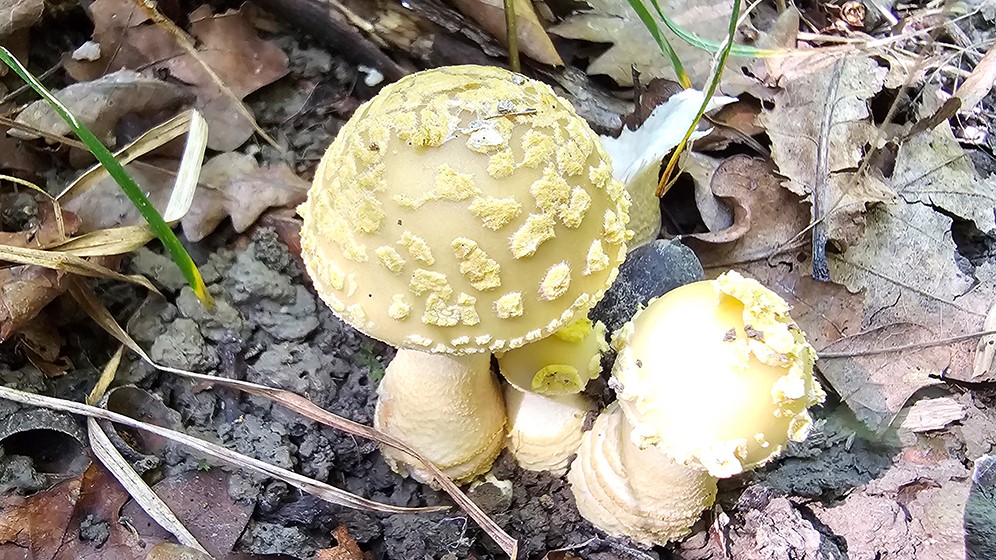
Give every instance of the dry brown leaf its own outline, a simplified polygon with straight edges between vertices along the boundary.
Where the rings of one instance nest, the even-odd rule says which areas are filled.
[[[25,498],[18,496],[7,497],[0,508],[0,558],[24,558],[25,551],[32,560],[144,560],[149,551],[160,539],[131,532],[119,519],[119,511],[129,495],[101,465],[93,463],[82,476],[71,479],[48,490]],[[108,529],[106,541],[81,539],[80,523],[89,517],[89,522],[105,522]]]
[[[139,224],[144,222],[134,205],[113,178],[105,176],[88,190],[84,196],[72,197],[63,204],[64,208],[74,213],[81,221],[80,233],[87,233],[123,225]],[[127,171],[143,189],[152,203],[160,213],[165,212],[178,163],[174,160],[159,158],[143,159],[144,165],[135,162],[124,165]]]
[[[972,111],[993,88],[996,83],[996,46],[990,46],[989,50],[955,92],[955,96],[961,100],[962,111],[968,112]]]
[[[514,0],[514,5],[518,46],[521,52],[537,61],[553,66],[563,66],[564,63],[542,25],[533,8],[530,0]],[[459,10],[482,26],[488,33],[504,42],[507,35],[504,6],[504,0],[453,0]]]
[[[179,107],[186,95],[184,88],[128,70],[122,70],[90,82],[74,84],[54,93],[56,97],[66,105],[73,114],[103,142],[107,145],[115,145],[115,128],[123,115],[135,113],[150,115],[171,108]],[[30,105],[15,119],[20,123],[59,136],[69,135],[71,128],[52,108],[46,100],[37,100]],[[9,134],[24,139],[37,139],[39,135],[12,129]]]
[[[948,122],[943,122],[929,131],[912,136],[899,147],[892,179],[892,183],[896,193],[908,202],[916,202],[940,208],[953,215],[973,222],[978,229],[984,232],[992,231],[996,226],[993,209],[996,204],[996,177],[980,178],[971,161],[955,137]]]
[[[888,70],[869,57],[857,57],[840,59],[811,57],[810,63],[783,69],[780,81],[783,89],[775,95],[773,108],[764,110],[758,120],[771,138],[773,159],[778,166],[780,174],[786,177],[785,187],[800,195],[811,196],[817,184],[826,184],[825,192],[816,193],[829,205],[840,200],[827,219],[829,237],[847,244],[860,236],[863,223],[860,216],[868,203],[892,201],[893,194],[881,181],[869,175],[859,176],[854,170],[860,166],[867,147],[875,144],[878,133],[871,120],[870,99],[882,89]],[[829,176],[818,177],[820,157]],[[827,115],[828,138],[821,138]]]
[[[19,30],[27,28],[36,23],[41,17],[43,13],[45,5],[44,0],[0,0],[0,38]]]
[[[335,547],[317,550],[315,555],[314,560],[367,560],[372,557],[362,551],[355,540],[350,534],[346,526],[341,525],[331,532],[338,544]]]
[[[572,15],[564,22],[550,29],[551,33],[567,38],[580,39],[613,45],[587,68],[588,73],[608,75],[621,85],[629,86],[633,84],[632,71],[634,67],[642,74],[650,78],[676,79],[671,63],[661,52],[652,36],[632,8],[628,0],[586,0],[593,10]],[[733,4],[723,0],[660,0],[661,9],[671,17],[678,26],[705,39],[720,42],[726,37]],[[658,18],[658,24],[682,62],[694,86],[700,88],[711,78],[712,53],[693,47],[667,30]],[[761,98],[768,97],[764,87],[755,80],[744,75],[738,68],[750,64],[740,58],[736,67],[724,72],[721,93],[734,96],[748,90]]]
[[[790,240],[808,224],[810,212],[799,197],[781,188],[770,164],[745,156],[734,156],[721,163],[711,177],[710,185],[713,193],[732,207],[733,221],[729,229],[688,236],[690,246],[694,248],[706,266],[719,266],[745,262],[766,257]]]
[[[212,469],[206,472],[192,471],[178,474],[159,482],[152,487],[155,492],[183,524],[197,539],[214,558],[224,558],[235,546],[237,540],[244,530],[252,512],[252,504],[239,502],[228,495],[229,475],[221,469]],[[169,532],[163,529],[134,501],[129,501],[122,510],[122,514],[130,519],[133,526],[143,535],[152,535],[164,539],[171,539]],[[142,418],[160,426],[159,420]],[[149,438],[149,434],[139,433],[139,437]],[[143,416],[137,411],[131,415],[138,417]]]
[[[219,151],[230,151],[242,145],[253,133],[252,124],[239,113],[232,98],[224,94],[200,63],[184,51],[166,31],[148,21],[143,11],[131,0],[96,0],[89,10],[95,26],[94,40],[101,44],[101,58],[93,63],[65,62],[71,74],[78,79],[92,78],[105,72],[126,68],[151,73],[167,71],[176,79],[191,86],[197,97],[196,105],[210,125],[209,148]],[[198,41],[198,54],[239,99],[284,76],[288,71],[288,59],[282,50],[273,43],[261,39],[252,24],[248,8],[213,15],[209,7],[203,6],[190,14],[190,32]]]
[[[289,72],[287,55],[275,44],[261,39],[253,27],[248,9],[230,10],[222,14],[212,15],[209,7],[203,6],[190,14],[192,35],[199,41],[198,52],[202,58],[239,99],[284,76]],[[197,107],[210,124],[209,149],[220,151],[230,151],[242,145],[253,133],[252,124],[239,113],[233,100],[222,92],[200,63],[189,55],[170,58],[161,67],[168,69],[174,77],[194,87],[198,96]]]
[[[34,266],[15,266],[0,269],[0,341],[5,341],[29,321],[36,317],[41,310],[66,290],[65,281],[66,273]]]
[[[39,223],[29,231],[13,232],[0,232],[0,245],[9,245],[37,249],[44,249],[60,244],[77,232],[80,225],[80,219],[75,214],[62,210],[54,200],[47,199],[38,202]]]
[[[202,168],[200,179],[203,187],[198,189],[191,208],[181,222],[187,238],[193,241],[201,240],[214,230],[223,219],[230,216],[235,231],[242,232],[249,228],[264,211],[272,207],[289,207],[297,205],[305,200],[309,184],[294,174],[285,164],[260,167],[252,156],[238,153],[228,153],[217,156],[206,162]]]

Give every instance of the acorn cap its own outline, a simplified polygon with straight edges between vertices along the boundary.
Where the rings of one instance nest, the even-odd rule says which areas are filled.
[[[342,319],[369,335],[398,347],[457,354],[507,350],[544,337],[587,313],[615,278],[626,249],[629,198],[623,186],[612,179],[611,166],[597,136],[566,100],[557,97],[549,86],[497,67],[455,66],[418,72],[384,88],[376,97],[359,108],[337,136],[320,163],[306,202],[298,209],[304,218],[301,255],[321,297]]]

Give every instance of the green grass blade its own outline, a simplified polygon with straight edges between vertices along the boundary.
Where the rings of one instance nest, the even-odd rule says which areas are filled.
[[[641,0],[628,0],[628,2],[654,38],[662,52],[669,58],[674,70],[679,83],[685,88],[692,87],[691,81],[682,64],[680,59],[661,30],[657,22]],[[657,0],[652,0],[655,4]]]
[[[685,30],[679,26],[661,9],[657,0],[650,1],[667,28],[682,40],[692,46],[711,53],[718,53],[726,44],[705,39]],[[730,43],[730,56],[755,57],[768,57],[777,55],[779,51],[768,49],[762,49]]]
[[[687,131],[681,142],[675,149],[661,177],[656,194],[660,198],[673,182],[671,178],[677,165],[680,155],[684,150],[688,141],[696,129],[718,87],[734,44],[734,39],[738,25],[740,16],[741,0],[734,0],[729,26],[728,36],[718,59],[714,75],[704,97],[703,102],[693,122]]]
[[[194,262],[172,230],[149,200],[140,187],[102,142],[72,114],[70,110],[56,98],[5,48],[0,45],[0,59],[39,95],[46,100],[68,125],[125,193],[169,252],[172,258],[197,296],[205,306],[212,308],[214,303]]]

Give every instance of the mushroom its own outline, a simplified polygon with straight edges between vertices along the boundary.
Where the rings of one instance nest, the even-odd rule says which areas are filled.
[[[685,467],[652,446],[641,449],[635,445],[630,436],[632,429],[617,403],[611,403],[596,419],[591,430],[585,433],[568,476],[579,512],[597,527],[611,534],[624,535],[643,545],[662,544],[685,536],[704,510],[714,502],[717,490],[717,479],[704,470]]]
[[[587,314],[614,279],[626,252],[629,197],[623,185],[612,178],[611,163],[595,133],[567,102],[542,83],[497,67],[455,66],[418,72],[389,85],[354,113],[323,156],[307,199],[298,209],[304,220],[301,234],[302,258],[320,296],[336,315],[363,333],[403,349],[475,359],[541,339]],[[407,434],[418,426],[407,422],[395,429],[389,426],[404,417],[400,410],[417,410],[421,422],[430,422],[420,404],[405,405],[404,399],[440,399],[472,394],[493,399],[489,405],[476,400],[477,411],[501,407],[500,395],[447,384],[471,382],[472,375],[457,376],[394,395],[394,388],[406,384],[385,383],[378,398],[394,403],[395,414],[380,413],[382,427],[424,452]],[[454,405],[439,403],[437,426],[458,412]],[[449,389],[441,394],[426,393],[426,386]]]
[[[507,447],[521,468],[533,471],[548,471],[558,476],[564,474],[581,442],[583,425],[588,413],[594,409],[594,403],[586,395],[575,393],[553,396],[547,396],[520,390],[511,385],[505,385],[505,399],[509,425]]]
[[[731,271],[715,279],[684,285],[651,302],[618,332],[612,343],[619,350],[612,374],[620,412],[625,416],[624,435],[639,450],[652,450],[680,467],[698,474],[687,474],[691,481],[705,476],[725,478],[756,467],[776,457],[788,441],[803,441],[813,424],[807,409],[822,402],[826,396],[812,374],[816,353],[789,315],[789,306],[782,298],[756,281]],[[646,492],[644,474],[633,467],[607,469],[598,467],[599,461],[615,461],[612,449],[605,459],[585,459],[582,451],[572,467],[571,481],[577,501],[597,501],[603,510],[589,506],[590,521],[605,529],[646,541],[648,534],[631,529],[639,525],[624,520],[606,521],[606,511],[612,513],[612,493],[600,489],[628,486],[638,493]],[[688,490],[673,484],[673,488],[658,496],[667,502],[669,493],[688,494]],[[699,511],[711,505],[711,501],[693,506]],[[588,440],[600,435],[589,433],[582,445],[583,451]]]
[[[443,355],[402,349],[387,367],[378,390],[379,398],[375,409],[374,426],[379,430],[403,440],[421,453],[454,481],[463,482],[487,472],[505,444],[506,414],[499,386],[490,369],[490,354],[482,353],[456,358]],[[392,469],[427,484],[433,483],[431,474],[414,458],[404,452],[385,446],[382,451]]]
[[[601,374],[601,356],[609,347],[605,340],[606,327],[600,322],[594,322],[584,317],[540,340],[503,353],[497,356],[500,371],[507,381],[521,391],[530,391],[549,396],[577,393],[583,390],[588,382]]]
[[[306,202],[302,204],[302,256],[320,297],[345,321],[366,334],[398,347],[453,354],[505,351],[545,337],[586,314],[611,283],[626,252],[629,198],[622,184],[612,179],[611,163],[598,137],[568,103],[545,84],[496,67],[455,66],[414,73],[387,87],[355,112],[322,158]]]

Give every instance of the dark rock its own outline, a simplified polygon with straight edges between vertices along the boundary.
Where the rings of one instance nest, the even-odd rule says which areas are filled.
[[[691,249],[676,240],[667,240],[660,239],[636,248],[631,251],[622,265],[617,279],[601,301],[593,308],[589,315],[592,319],[602,321],[610,332],[617,330],[633,317],[639,306],[645,306],[651,300],[677,287],[700,280],[704,277],[704,272],[701,264]]]

